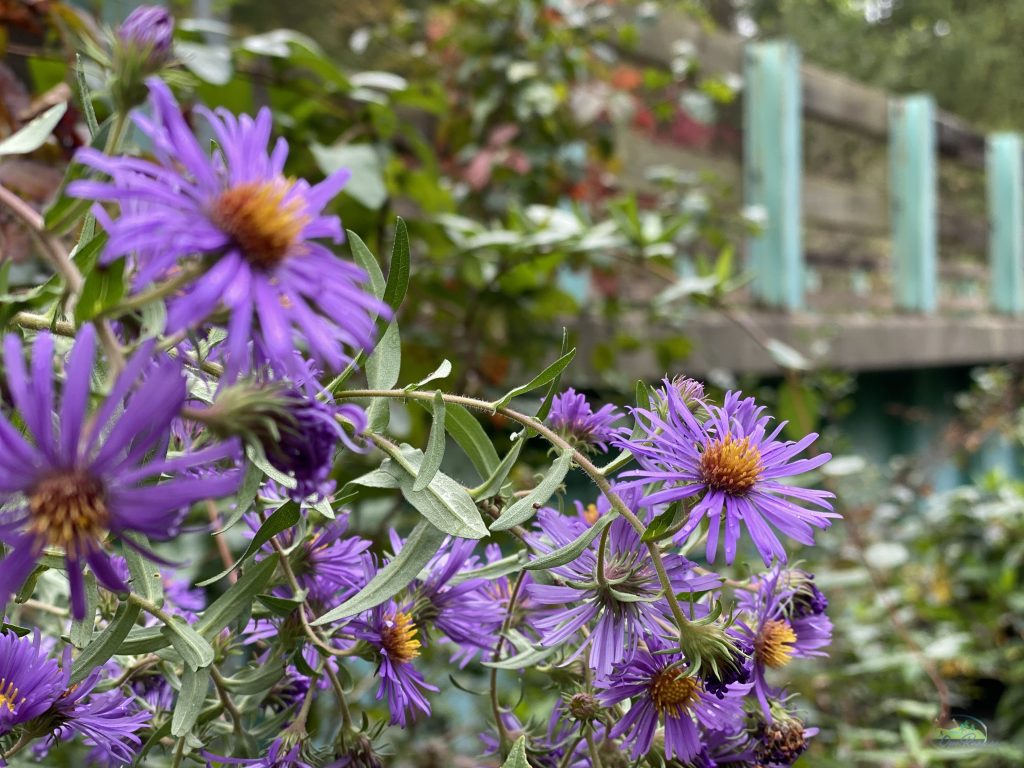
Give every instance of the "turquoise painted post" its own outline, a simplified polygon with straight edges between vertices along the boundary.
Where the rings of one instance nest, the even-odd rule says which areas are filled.
[[[1020,134],[1005,132],[990,135],[987,142],[986,167],[990,229],[989,246],[992,307],[1000,312],[1019,315],[1024,309],[1024,143]]]
[[[889,153],[891,218],[893,249],[895,302],[900,309],[930,313],[937,306],[937,212],[935,107],[931,95],[918,94],[889,100],[890,149]]]
[[[753,276],[751,287],[754,297],[769,306],[791,310],[799,309],[803,305],[804,261],[801,222],[802,217],[801,194],[802,172],[800,50],[787,40],[747,44],[744,56],[744,197],[746,205],[760,207],[767,215],[762,231],[750,239],[748,246],[749,267]]]

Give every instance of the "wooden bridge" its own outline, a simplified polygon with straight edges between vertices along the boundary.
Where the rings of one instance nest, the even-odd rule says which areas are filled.
[[[620,127],[624,179],[629,186],[644,187],[648,170],[657,165],[713,173],[734,186],[737,205],[756,206],[765,214],[765,227],[746,243],[746,267],[753,278],[741,300],[751,325],[813,357],[821,364],[853,370],[924,368],[1024,359],[1024,147],[1019,133],[978,134],[958,118],[938,110],[929,94],[892,95],[802,62],[799,50],[788,41],[752,42],[710,31],[689,19],[664,15],[643,26],[634,54],[648,65],[670,67],[683,42],[706,71],[742,73],[741,107],[732,118],[739,141],[708,139],[696,147],[630,125]],[[765,374],[779,370],[779,360],[731,320],[712,312],[697,312],[685,320],[684,331],[697,343],[687,369],[700,374],[717,367]],[[636,376],[658,375],[656,363],[641,352],[632,362]]]

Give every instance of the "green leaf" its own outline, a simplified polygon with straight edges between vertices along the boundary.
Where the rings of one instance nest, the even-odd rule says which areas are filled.
[[[251,507],[264,480],[264,472],[251,461],[246,461],[241,486],[235,498],[235,507],[230,517],[219,530],[213,532],[212,535],[220,535],[234,527]]]
[[[526,754],[526,734],[519,737],[514,744],[505,762],[503,763],[501,768],[530,768]]]
[[[187,668],[194,670],[209,666],[215,660],[215,652],[209,642],[190,625],[178,617],[172,617],[172,621],[162,626],[161,631],[178,653],[182,656]]]
[[[77,84],[82,108],[90,138],[94,138],[99,133],[99,127],[93,106],[91,92],[88,86],[84,69],[82,65],[82,58],[80,54],[76,52],[76,66],[75,71]]]
[[[533,516],[539,508],[548,502],[568,473],[572,465],[573,453],[567,450],[561,454],[541,481],[529,494],[518,500],[503,511],[500,517],[492,523],[490,527],[492,531],[502,531],[524,522]]]
[[[81,295],[75,307],[75,319],[78,324],[87,322],[117,304],[125,294],[126,287],[124,278],[125,260],[122,258],[106,266],[97,265],[87,273]]]
[[[446,412],[446,430],[459,445],[473,464],[482,479],[490,477],[501,462],[498,454],[479,421],[464,406],[449,403]]]
[[[599,518],[595,523],[587,528],[581,535],[571,542],[532,560],[525,565],[525,570],[541,570],[561,566],[575,560],[619,515],[613,510]]]
[[[407,391],[415,391],[421,388],[431,382],[447,378],[451,374],[452,366],[450,360],[444,359],[437,369],[426,377],[415,383],[407,385],[404,389]]]
[[[292,615],[297,608],[301,606],[307,593],[307,590],[302,590],[300,597],[292,598],[288,598],[267,594],[261,594],[257,595],[257,600],[275,615],[283,618]]]
[[[74,646],[80,649],[86,647],[91,641],[95,633],[95,620],[96,610],[99,600],[98,588],[95,575],[90,572],[85,574],[84,580],[86,596],[86,610],[83,619],[73,621],[69,633],[69,639]]]
[[[318,626],[357,614],[380,605],[396,595],[415,579],[430,560],[440,550],[446,535],[425,520],[418,522],[398,554],[379,570],[366,586],[351,598],[315,620],[312,625]]]
[[[122,549],[127,562],[131,579],[132,591],[160,608],[164,602],[164,591],[162,577],[157,566],[147,560],[132,546],[124,545]],[[145,549],[149,549],[149,542],[146,535],[128,532],[124,532],[121,537]]]
[[[428,439],[427,447],[413,485],[413,491],[419,492],[427,489],[437,473],[443,460],[446,438],[444,423],[445,419],[445,404],[441,391],[436,391],[433,400],[433,421]]]
[[[339,144],[328,146],[314,142],[310,148],[317,166],[326,174],[330,174],[342,168],[350,169],[352,176],[341,192],[372,210],[379,210],[387,200],[388,192],[385,181],[383,164],[378,151],[372,144]]]
[[[243,670],[233,676],[224,679],[224,687],[234,693],[241,695],[254,695],[270,689],[284,676],[285,668],[283,662],[271,662]]]
[[[499,661],[485,661],[481,663],[485,666],[497,669],[514,670],[523,669],[534,665],[553,655],[559,649],[559,645],[553,645],[549,647],[540,646],[526,650],[506,659]]]
[[[260,527],[243,554],[233,565],[215,576],[198,583],[197,586],[202,587],[212,584],[225,577],[235,570],[251,557],[268,541],[274,536],[291,527],[298,522],[300,515],[300,507],[296,502],[289,500],[276,510]]]
[[[171,736],[180,737],[190,732],[202,712],[210,682],[211,673],[207,666],[197,670],[186,668],[181,679],[181,685],[172,715]]]
[[[398,381],[401,365],[401,342],[397,323],[392,321],[367,360],[366,365],[367,382],[370,389],[387,390],[392,389]],[[368,409],[368,429],[372,432],[382,432],[388,427],[390,413],[390,401],[386,398],[374,398]]]
[[[503,397],[491,404],[492,409],[496,411],[507,406],[514,398],[540,387],[558,378],[563,370],[567,367],[574,357],[576,352],[575,347],[547,367],[528,383],[515,388],[507,393]]]
[[[471,490],[470,495],[475,500],[487,499],[499,493],[509,473],[517,460],[523,446],[528,438],[521,436],[515,442],[501,462],[484,482],[483,484]]]
[[[265,587],[278,565],[278,560],[276,556],[265,558],[246,568],[236,583],[210,605],[196,623],[195,628],[202,635],[212,639],[238,617],[250,608],[254,599]]]
[[[141,610],[137,604],[126,601],[119,604],[114,616],[110,622],[77,657],[72,665],[70,684],[78,683],[85,679],[92,670],[108,661],[119,649],[133,627]]]
[[[489,580],[494,580],[521,570],[528,564],[528,555],[526,551],[521,551],[515,554],[505,557],[475,569],[460,572],[453,576],[449,583],[453,585],[475,578],[481,578]]]
[[[561,371],[559,371],[556,376],[552,379],[543,401],[535,416],[539,421],[543,421],[547,418],[555,396],[557,395],[560,388],[561,378]],[[568,338],[567,329],[563,326],[563,335],[560,355],[564,357],[568,352]]]
[[[423,452],[404,444],[397,452],[389,452],[390,458],[384,461],[381,468],[398,480],[401,491],[406,500],[437,528],[445,533],[462,538],[479,539],[487,535],[487,528],[476,505],[465,488],[442,472],[436,472],[425,490],[416,490],[415,484],[423,463]]]
[[[67,110],[67,102],[62,102],[51,107],[24,126],[16,132],[0,142],[0,156],[27,154],[34,151],[44,144]]]
[[[226,45],[209,45],[193,41],[177,40],[175,44],[175,53],[184,65],[188,69],[201,80],[216,85],[227,85],[231,80],[233,73],[231,50]]]
[[[385,287],[385,278],[377,260],[358,234],[348,229],[347,234],[352,254],[358,265],[366,271],[370,281],[370,285],[373,295],[379,299],[383,298]]]
[[[646,528],[641,538],[642,542],[648,542],[657,541],[672,527],[676,520],[681,509],[681,505],[677,503],[671,503],[665,511],[656,516]]]
[[[405,297],[409,285],[411,268],[410,243],[406,224],[402,218],[398,216],[387,282],[383,296],[383,300],[397,313]]]

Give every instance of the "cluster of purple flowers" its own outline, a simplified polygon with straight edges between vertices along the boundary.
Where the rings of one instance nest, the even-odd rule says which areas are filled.
[[[96,173],[69,185],[69,194],[90,200],[107,239],[102,261],[125,259],[134,292],[167,303],[165,340],[137,338],[133,325],[82,324],[72,342],[43,330],[29,346],[15,333],[4,339],[0,439],[0,606],[34,587],[33,573],[62,562],[69,610],[52,608],[76,646],[93,638],[97,609],[106,620],[102,661],[73,678],[72,645],[16,636],[13,623],[0,634],[0,747],[16,754],[28,740],[39,759],[57,744],[80,736],[97,764],[126,764],[139,759],[145,730],[176,727],[185,685],[167,674],[188,644],[208,644],[218,705],[231,717],[236,746],[247,742],[246,715],[264,746],[257,758],[201,752],[211,764],[267,766],[380,765],[369,730],[354,728],[343,682],[358,659],[369,663],[377,701],[389,724],[404,728],[430,713],[439,685],[429,660],[511,667],[520,653],[549,670],[562,695],[540,732],[491,699],[499,734],[483,736],[489,752],[507,752],[510,740],[526,736],[532,766],[588,766],[597,754],[657,755],[702,768],[731,763],[776,768],[793,763],[814,733],[800,722],[774,675],[793,659],[822,655],[832,636],[826,601],[809,573],[790,568],[778,532],[806,546],[835,518],[828,493],[783,482],[824,465],[829,454],[800,458],[818,436],[789,442],[756,401],[731,391],[715,406],[695,381],[670,381],[628,420],[614,404],[595,409],[572,388],[553,398],[545,435],[588,467],[584,453],[622,450],[599,477],[604,496],[569,513],[538,503],[535,523],[514,528],[538,570],[490,542],[480,556],[477,541],[447,536],[432,556],[402,563],[409,542],[389,528],[390,556],[357,533],[333,496],[340,447],[359,452],[368,421],[362,407],[335,401],[320,379],[354,362],[374,341],[377,321],[391,310],[368,290],[366,272],[328,249],[344,239],[340,220],[327,209],[349,177],[343,170],[314,185],[285,175],[288,144],[272,141],[270,111],[251,117],[197,109],[215,143],[211,152],[189,125],[164,81],[148,80],[149,111],[133,115],[153,157],[115,156],[84,148],[77,160]],[[151,547],[188,529],[206,531],[223,513],[246,523],[249,544],[241,561],[267,575],[266,588],[251,591],[234,624],[195,639],[206,618],[207,598]],[[142,8],[119,29],[120,44],[157,67],[170,56],[172,21],[162,9]],[[314,695],[337,695],[344,722],[326,757],[311,758],[306,724]],[[703,542],[709,564],[724,543],[726,565],[740,557],[743,528],[769,572],[737,583],[685,557]],[[139,595],[139,560],[163,585],[156,602]],[[116,653],[126,637],[155,652],[127,662]],[[267,533],[268,517],[299,507],[298,523]],[[131,627],[114,626],[114,605],[145,609]],[[499,514],[509,494],[476,499],[459,489],[471,503]],[[737,615],[721,621],[721,600],[735,591]],[[351,614],[330,622],[333,608],[361,597]],[[251,705],[242,715],[231,698],[233,689]],[[384,581],[372,605],[363,588]],[[225,679],[220,664],[234,665],[239,675]],[[612,472],[632,459],[639,468]]]

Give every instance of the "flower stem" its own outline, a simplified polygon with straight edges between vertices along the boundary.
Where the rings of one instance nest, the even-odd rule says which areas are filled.
[[[526,571],[519,571],[510,593],[509,600],[505,615],[492,658],[492,662],[499,661],[506,634],[510,629],[518,596],[525,578]],[[497,687],[497,668],[492,667],[490,671],[490,696],[492,711],[500,741],[500,751],[503,755],[511,744],[511,739],[502,719]]]

